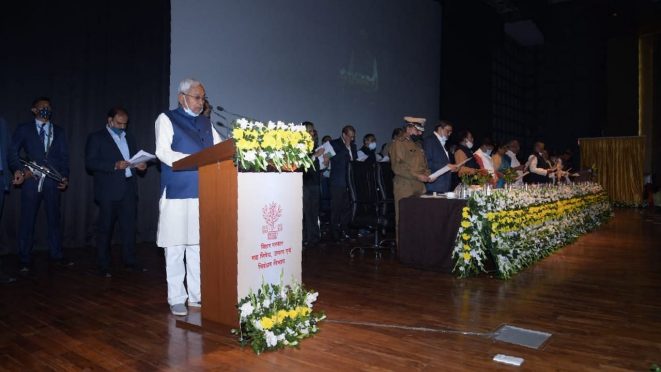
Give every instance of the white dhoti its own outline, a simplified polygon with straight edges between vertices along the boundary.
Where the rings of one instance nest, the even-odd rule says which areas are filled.
[[[157,245],[164,248],[168,289],[168,303],[172,305],[185,303],[188,298],[189,302],[201,302],[200,279],[199,199],[195,198],[183,199],[165,199],[166,191],[164,191],[159,201],[159,218],[157,236]],[[190,155],[171,150],[173,131],[171,120],[164,114],[160,114],[155,123],[156,141],[156,155],[160,161],[170,166],[176,161]],[[220,143],[220,136],[212,128],[213,144]]]
[[[160,213],[157,236],[157,245],[164,248],[166,267],[166,275],[168,287],[168,303],[172,305],[185,303],[187,299],[191,302],[201,302],[200,277],[199,213],[199,199],[166,199],[164,193],[159,202]]]

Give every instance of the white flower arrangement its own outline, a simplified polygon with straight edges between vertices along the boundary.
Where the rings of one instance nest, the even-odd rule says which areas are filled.
[[[231,331],[239,337],[239,341],[242,346],[250,345],[257,354],[282,348],[298,346],[302,339],[310,337],[319,331],[317,324],[325,318],[324,312],[316,312],[312,310],[318,296],[317,292],[307,290],[301,285],[284,286],[280,284],[263,284],[260,288],[239,301],[237,306],[240,323],[240,328]]]
[[[245,171],[267,171],[270,165],[278,171],[293,171],[299,168],[307,169],[314,166],[314,162],[309,154],[313,149],[314,144],[311,137],[302,124],[285,123],[280,121],[264,123],[257,121],[252,121],[242,118],[235,121],[232,133],[236,148],[235,164]]]
[[[486,271],[484,265],[488,252],[494,260],[500,277],[506,279],[531,264],[570,243],[583,234],[594,229],[610,217],[612,212],[608,198],[601,186],[595,183],[584,183],[554,186],[536,186],[507,190],[496,190],[489,195],[474,193],[468,200],[467,206],[462,210],[462,219],[452,256],[456,262],[454,270],[460,277],[465,277]]]

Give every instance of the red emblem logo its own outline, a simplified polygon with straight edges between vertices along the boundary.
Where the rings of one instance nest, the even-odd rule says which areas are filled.
[[[266,205],[262,208],[262,212],[263,218],[266,224],[262,226],[262,233],[267,235],[268,240],[273,240],[277,239],[279,231],[282,231],[282,224],[277,223],[279,219],[282,215],[282,209],[281,205],[275,202]]]

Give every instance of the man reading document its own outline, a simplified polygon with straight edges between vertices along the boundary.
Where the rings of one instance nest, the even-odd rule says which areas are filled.
[[[188,78],[179,83],[178,96],[178,108],[160,114],[155,123],[156,145],[156,155],[162,164],[161,179],[161,197],[159,201],[159,218],[157,236],[157,245],[164,248],[168,289],[168,301],[172,314],[180,316],[187,315],[186,300],[189,307],[201,307],[200,272],[198,169],[178,171],[172,171],[172,163],[220,142],[220,136],[212,127],[209,118],[201,114],[204,108],[205,90],[201,82]]]

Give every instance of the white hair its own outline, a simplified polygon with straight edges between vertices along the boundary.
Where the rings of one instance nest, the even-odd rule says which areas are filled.
[[[199,86],[203,85],[202,84],[201,82],[195,79],[191,78],[186,78],[179,83],[179,86],[178,93],[187,93],[191,90],[189,89]]]

